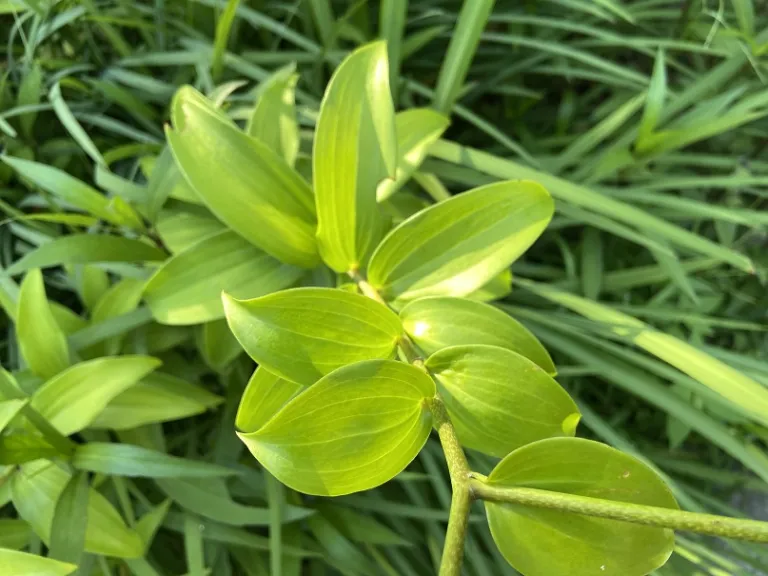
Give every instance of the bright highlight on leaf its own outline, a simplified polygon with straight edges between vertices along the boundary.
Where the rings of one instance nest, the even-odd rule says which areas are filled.
[[[416,214],[389,233],[376,250],[372,257],[368,272],[369,282],[387,298],[402,301],[437,295],[466,296],[482,286],[506,268],[534,242],[546,227],[552,216],[555,205],[546,190],[536,183],[524,181],[509,181],[485,186],[459,195]]]
[[[485,502],[488,520],[494,540],[505,558],[525,576],[549,576],[562,574],[572,576],[644,576],[664,564],[671,554],[674,546],[674,536],[670,530],[540,508],[493,502]],[[677,505],[669,489],[654,471],[638,460],[608,446],[588,440],[573,438],[554,438],[527,445],[513,452],[501,461],[488,477],[488,483],[494,486],[532,488],[607,500],[676,509]]]
[[[397,165],[397,141],[394,110],[390,88],[386,46],[384,42],[376,42],[357,49],[337,69],[328,86],[321,106],[315,134],[313,156],[313,174],[318,220],[317,237],[321,255],[326,264],[336,271],[341,273],[365,267],[372,251],[383,235],[383,223],[376,201],[376,189],[385,178],[395,178]]]
[[[260,463],[284,484],[301,492],[325,496],[336,496],[373,488],[389,480],[402,471],[419,452],[429,435],[432,421],[426,403],[435,393],[434,384],[426,374],[413,366],[390,360],[373,360],[342,367],[326,376],[290,401],[271,419],[258,430],[239,432],[240,437]]]
[[[320,288],[297,288],[250,300],[237,300],[225,294],[223,298],[225,311],[230,328],[247,353],[258,363],[274,374],[296,383],[310,385],[336,368],[364,360],[392,357],[402,332],[401,320],[387,307],[364,296],[339,290]]]
[[[474,344],[490,345],[508,349],[521,355],[532,361],[552,376],[557,371],[548,353],[541,343],[521,324],[505,313],[487,304],[459,298],[443,297],[432,297],[418,300],[408,304],[399,312],[405,331],[419,348],[429,355],[451,346]]]

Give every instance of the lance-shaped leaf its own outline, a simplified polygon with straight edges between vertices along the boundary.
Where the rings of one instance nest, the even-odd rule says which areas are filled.
[[[295,103],[295,89],[298,78],[294,63],[278,70],[258,86],[258,98],[248,124],[247,132],[267,145],[276,153],[283,157],[290,166],[294,166],[299,148],[299,134]]]
[[[221,298],[222,291],[227,291],[237,297],[261,296],[287,287],[294,283],[303,273],[302,269],[279,261],[231,231],[226,231],[205,238],[168,260],[147,283],[144,293],[144,297],[156,320],[165,324],[182,325],[196,324],[222,318],[224,314]]]
[[[288,381],[267,371],[263,366],[259,366],[254,372],[247,385],[239,405],[235,422],[238,429],[245,432],[258,430],[270,419],[291,399],[304,389],[303,385]]]
[[[252,453],[267,470],[289,487],[305,493],[326,496],[336,496],[373,488],[391,479],[405,468],[419,452],[429,435],[432,419],[426,402],[435,395],[435,384],[424,372],[413,366],[392,360],[372,360],[340,368],[326,376],[285,405],[274,417],[258,430],[238,434]]]
[[[364,267],[368,258],[384,232],[383,223],[376,201],[376,188],[383,179],[395,177],[397,160],[394,109],[390,90],[386,46],[384,42],[375,42],[359,48],[343,61],[332,77],[322,102],[315,135],[313,157],[313,173],[318,222],[317,238],[321,255],[326,264],[338,272]]]
[[[25,277],[20,287],[16,323],[19,347],[25,360],[32,372],[43,378],[50,378],[70,366],[69,350],[66,335],[58,324],[47,299],[42,275],[39,269],[33,269]]]
[[[403,222],[385,237],[372,256],[368,272],[368,280],[385,298],[405,301],[433,295],[466,296],[482,286],[510,265],[535,241],[550,221],[554,207],[551,197],[542,186],[529,181],[511,181],[487,185],[454,197],[420,212]]]
[[[42,557],[38,555],[2,548],[0,551],[0,567],[4,576],[67,576],[73,573],[77,569],[76,565]]]
[[[168,140],[180,171],[213,213],[233,230],[256,246],[283,262],[309,268],[313,267],[319,262],[315,234],[314,202],[309,185],[278,155],[265,144],[243,133],[220,112],[216,110],[210,101],[190,87],[183,87],[177,93],[172,103],[171,114],[174,128],[167,131]]]
[[[420,166],[426,157],[430,146],[439,138],[449,125],[449,118],[430,109],[411,109],[398,113],[395,118],[398,158],[395,178],[383,180],[377,189],[377,198],[379,202],[388,198],[400,189]]]
[[[402,325],[397,315],[382,304],[364,296],[340,290],[325,288],[297,288],[250,300],[237,300],[224,294],[224,307],[230,328],[247,353],[270,372],[296,383],[309,385],[338,367],[364,360],[391,357],[402,334]]]
[[[551,576],[559,573],[574,576],[644,576],[664,564],[671,554],[674,546],[674,537],[671,530],[606,519],[597,518],[553,510],[506,503],[486,502],[486,510],[492,535],[501,552],[514,568],[527,576]],[[677,504],[670,490],[656,473],[641,461],[603,444],[578,438],[555,438],[533,443],[514,451],[501,461],[488,477],[488,484],[499,487],[525,487],[620,502],[677,509]]]
[[[60,432],[65,435],[70,435],[87,427],[99,414],[111,400],[158,367],[161,363],[158,359],[147,356],[122,356],[101,358],[77,364],[62,372],[42,385],[32,396],[31,405]]]
[[[20,517],[30,524],[33,530],[46,544],[50,544],[52,522],[57,501],[72,475],[50,462],[43,460],[38,460],[23,465],[13,477],[11,484],[14,506]],[[87,515],[88,519],[85,540],[85,550],[92,553],[123,558],[134,558],[143,555],[143,544],[138,534],[126,526],[119,514],[106,498],[95,490],[90,489]]]
[[[556,369],[547,351],[537,339],[521,324],[503,312],[487,304],[458,298],[444,297],[432,297],[411,302],[401,310],[400,315],[405,330],[422,351],[429,355],[451,346],[476,344],[496,346],[516,352],[532,361],[549,374],[555,375]]]
[[[21,176],[29,180],[58,199],[73,207],[83,210],[96,217],[117,225],[138,228],[143,228],[142,220],[131,207],[123,202],[116,204],[109,198],[83,182],[63,171],[48,165],[27,160],[5,156],[1,156],[0,160],[10,166]]]
[[[531,361],[515,352],[494,346],[471,345],[446,348],[432,355],[425,364],[438,383],[440,394],[461,442],[469,448],[500,457],[521,446],[539,440],[555,436],[572,436],[580,419],[578,408],[565,390],[543,370]]]

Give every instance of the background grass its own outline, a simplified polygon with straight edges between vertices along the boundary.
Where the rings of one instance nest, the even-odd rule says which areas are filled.
[[[710,359],[721,360],[763,386],[768,385],[765,275],[768,270],[768,4],[760,0],[707,1],[691,0],[550,0],[534,2],[422,0],[381,2],[184,0],[59,2],[0,0],[0,48],[6,57],[0,80],[0,129],[5,153],[60,168],[110,195],[133,200],[150,187],[141,163],[162,150],[169,98],[185,82],[209,93],[226,94],[231,115],[245,119],[258,85],[274,69],[295,62],[300,73],[297,97],[302,128],[302,152],[308,153],[319,101],[334,65],[354,46],[377,37],[388,38],[395,100],[399,107],[430,105],[451,115],[452,125],[414,181],[391,201],[401,211],[498,178],[532,178],[544,184],[557,200],[557,216],[541,240],[512,268],[517,284],[501,305],[535,331],[554,355],[562,382],[577,399],[585,416],[581,432],[640,456],[665,473],[684,509],[767,518],[768,431],[710,388],[732,383],[732,373]],[[450,493],[440,448],[432,441],[405,475],[374,491],[328,502],[290,494],[257,468],[232,433],[235,408],[251,368],[243,355],[221,367],[201,356],[194,329],[166,329],[152,322],[142,305],[106,320],[94,319],[83,291],[90,273],[80,265],[45,275],[48,296],[82,318],[69,342],[81,348],[124,333],[121,352],[147,351],[164,359],[164,372],[199,383],[225,400],[204,415],[118,433],[111,439],[132,444],[160,440],[170,454],[244,468],[246,475],[229,482],[166,483],[109,476],[98,479],[101,491],[118,505],[129,521],[172,499],[146,559],[125,561],[90,556],[78,574],[270,574],[421,575],[436,572]],[[6,269],[35,247],[80,229],[78,223],[29,220],[29,214],[63,212],[67,207],[0,163],[0,206],[7,218],[0,230],[0,260]],[[760,546],[681,535],[674,558],[658,574],[768,574],[768,552]],[[467,545],[467,575],[514,574],[492,544],[479,505]],[[685,342],[702,355],[666,342],[662,354],[635,346],[636,333],[617,334],[606,322],[608,311],[621,311]],[[12,277],[1,276],[0,302],[5,310],[1,363],[25,381],[13,323],[18,286]],[[46,549],[6,503],[0,521],[0,545],[44,553]],[[246,505],[270,510],[270,518],[236,525],[221,520]],[[304,522],[280,525],[283,507],[301,504],[319,511]],[[145,277],[146,271],[131,264],[100,266],[112,279]],[[604,306],[585,314],[582,304],[562,305],[564,291]],[[493,465],[490,459],[472,453],[471,462],[482,471]],[[106,432],[87,431],[83,440],[106,439]],[[15,461],[3,455],[9,473]]]

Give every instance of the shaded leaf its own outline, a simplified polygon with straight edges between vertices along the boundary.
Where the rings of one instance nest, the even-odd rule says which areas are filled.
[[[555,574],[568,574],[572,576],[644,576],[664,564],[671,554],[674,546],[674,537],[671,530],[550,510],[503,503],[485,502],[492,535],[504,557],[519,571],[527,576],[551,576]],[[677,509],[677,504],[669,489],[653,470],[635,458],[600,443],[576,438],[557,438],[537,442],[518,449],[502,460],[488,477],[488,483],[495,486],[533,488],[608,500]]]
[[[295,89],[298,78],[294,64],[290,64],[274,73],[260,84],[258,90],[258,98],[248,122],[247,133],[267,145],[277,154],[283,157],[290,166],[294,166],[299,148],[299,132],[296,114],[295,99]]]

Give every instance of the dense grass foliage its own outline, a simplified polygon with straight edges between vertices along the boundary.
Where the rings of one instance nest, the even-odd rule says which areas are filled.
[[[186,267],[144,286],[164,259],[217,232],[219,255],[248,249],[204,210],[195,194],[174,174],[164,138],[173,94],[186,83],[207,94],[243,126],[274,70],[296,65],[299,133],[296,169],[309,175],[313,133],[322,96],[333,69],[352,48],[376,38],[387,38],[396,108],[431,107],[451,117],[451,124],[408,184],[381,204],[396,222],[429,204],[491,181],[522,178],[540,182],[555,199],[556,216],[539,241],[488,289],[499,307],[527,326],[550,351],[562,382],[584,415],[581,433],[639,457],[662,473],[684,510],[768,519],[768,336],[768,235],[768,4],[763,0],[550,0],[534,2],[429,0],[380,2],[167,0],[153,2],[0,0],[0,47],[6,59],[0,78],[0,208],[5,216],[0,233],[2,326],[0,401],[0,546],[82,564],[77,575],[423,575],[437,572],[450,499],[449,479],[434,437],[404,474],[372,492],[330,500],[297,495],[263,473],[234,433],[236,410],[253,365],[231,337],[219,311],[204,310],[193,324],[172,321],[186,286],[204,286],[212,274],[183,276]],[[681,535],[664,575],[768,574],[766,546]],[[464,573],[474,576],[515,573],[496,550],[478,505],[471,518]],[[471,467],[489,472],[497,459],[470,452]],[[74,455],[63,469],[40,466],[62,454]]]

